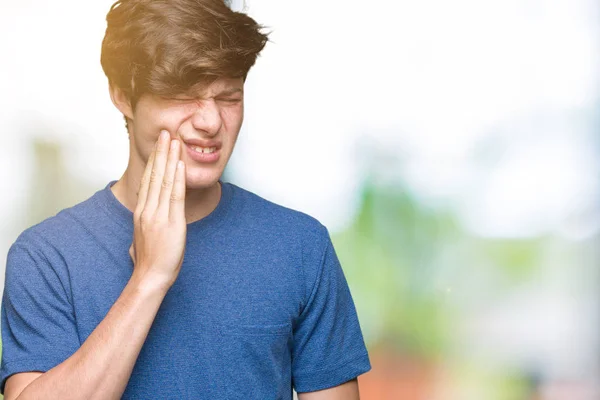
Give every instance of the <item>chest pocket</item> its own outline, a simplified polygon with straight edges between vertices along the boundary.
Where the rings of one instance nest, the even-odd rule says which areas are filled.
[[[288,400],[292,397],[291,378],[291,348],[292,332],[290,323],[271,325],[242,325],[220,324],[218,327],[220,347],[219,352],[221,359],[217,362],[230,385],[225,391],[227,394],[226,398],[239,399],[255,398],[276,400],[281,399]]]

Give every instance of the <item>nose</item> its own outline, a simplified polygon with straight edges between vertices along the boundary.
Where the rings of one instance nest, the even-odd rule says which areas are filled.
[[[222,125],[222,121],[219,108],[214,99],[204,99],[198,102],[198,107],[191,119],[192,124],[195,129],[199,131],[202,131],[211,136],[212,136],[218,133]]]

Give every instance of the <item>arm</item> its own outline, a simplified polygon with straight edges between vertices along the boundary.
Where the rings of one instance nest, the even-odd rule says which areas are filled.
[[[183,259],[186,232],[185,207],[185,167],[176,168],[180,153],[179,141],[170,150],[168,136],[159,141],[151,155],[142,179],[137,205],[134,215],[134,240],[130,250],[134,263],[134,270],[131,278],[118,299],[101,322],[77,351],[63,362],[44,373],[29,373],[15,374],[8,379],[5,390],[5,400],[22,400],[44,398],[69,399],[118,399],[122,396],[142,346],[164,297],[178,275]]]
[[[356,378],[338,386],[331,388],[313,392],[298,393],[298,400],[360,400],[359,394],[358,382]]]
[[[103,320],[78,350],[64,362],[45,373],[14,375],[6,381],[5,400],[38,398],[83,399],[115,399],[120,398],[125,389],[140,350],[166,291],[158,286],[154,288],[141,280],[132,277],[120,296]],[[24,390],[20,392],[25,384]]]
[[[367,351],[350,291],[327,229],[323,225],[318,234],[318,251],[313,251],[310,259],[305,264],[307,272],[305,276],[310,278],[305,285],[305,304],[296,321],[294,329],[292,353],[292,371],[295,391],[303,394],[301,399],[355,398],[354,393],[358,399],[357,389],[358,385],[353,379],[371,369]]]

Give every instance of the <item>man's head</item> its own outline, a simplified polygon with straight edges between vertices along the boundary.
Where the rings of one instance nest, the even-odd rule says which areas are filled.
[[[173,138],[178,138],[188,143],[196,140],[205,145],[217,144],[218,161],[206,163],[194,160],[191,144],[182,148],[182,158],[186,163],[188,185],[192,187],[208,186],[219,178],[232,153],[243,118],[243,84],[250,69],[266,43],[268,37],[261,32],[262,27],[246,14],[234,12],[221,0],[119,0],[112,6],[107,16],[108,25],[102,47],[101,63],[109,81],[112,100],[125,117],[131,141],[130,167],[142,168],[161,129],[168,130]]]

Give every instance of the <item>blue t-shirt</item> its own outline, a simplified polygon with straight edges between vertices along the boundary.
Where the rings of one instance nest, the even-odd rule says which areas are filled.
[[[122,399],[292,399],[292,387],[298,392],[308,392],[336,386],[369,371],[371,367],[349,288],[326,228],[313,217],[273,203],[233,184],[222,182],[222,196],[216,209],[203,219],[188,224],[185,256],[179,276],[163,300],[132,372]],[[3,394],[6,378],[15,373],[27,371],[46,371],[62,362],[77,350],[106,315],[131,277],[133,264],[128,252],[133,236],[133,214],[114,197],[110,188],[115,181],[111,181],[87,200],[66,209],[21,233],[8,252],[5,285],[1,309],[2,355],[0,375],[0,390]]]

